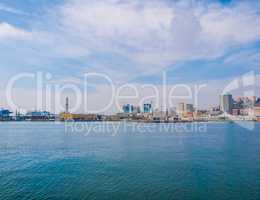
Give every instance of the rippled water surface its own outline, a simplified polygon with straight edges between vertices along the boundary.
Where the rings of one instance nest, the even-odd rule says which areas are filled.
[[[0,123],[0,199],[58,199],[170,199],[198,199],[213,200],[230,199],[241,200],[250,199],[254,200],[260,199],[260,124],[255,124],[255,129],[251,131],[243,128],[236,124],[224,123],[214,123],[204,124],[201,131],[189,124],[187,129],[172,129],[162,128],[163,124],[145,124],[145,129],[132,124],[114,129],[118,123],[111,123],[103,130],[98,123],[83,123],[76,128],[70,127],[65,128],[65,124],[43,123]]]

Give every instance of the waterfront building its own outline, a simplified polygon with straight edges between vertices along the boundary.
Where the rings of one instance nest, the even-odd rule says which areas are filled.
[[[124,104],[122,108],[124,113],[129,114],[133,113],[134,109],[134,106],[129,104],[126,104],[125,106]]]
[[[178,106],[178,112],[181,116],[185,111],[185,103],[179,103]]]
[[[179,103],[178,106],[178,112],[182,113],[193,112],[194,112],[194,108],[193,104]]]
[[[25,119],[24,115],[22,114],[17,110],[16,109],[15,116],[13,118],[14,121],[24,121]]]
[[[116,114],[118,115],[110,115],[104,116],[104,119],[102,120],[107,121],[120,121],[121,120],[120,115]]]
[[[251,111],[252,113],[253,108],[243,108],[245,109],[241,109],[240,108],[239,113],[241,116],[246,116],[250,115]]]
[[[256,102],[256,98],[255,96],[251,96],[247,97],[247,96],[245,97],[238,97],[236,101],[233,101],[233,108],[240,109],[249,108],[253,108]]]
[[[198,111],[194,112],[194,119],[200,121],[207,121],[209,118],[210,113],[206,110],[196,110]]]
[[[12,119],[11,114],[12,112],[7,109],[0,109],[0,121],[8,121]]]
[[[168,116],[171,117],[177,117],[177,112],[175,107],[171,108],[168,110]]]
[[[168,118],[168,109],[167,111],[163,111],[159,109],[156,109],[153,113],[153,120],[156,121],[166,121]]]
[[[255,103],[256,108],[257,107],[260,107],[260,98],[258,98]]]
[[[25,120],[30,121],[54,121],[56,117],[55,115],[49,112],[45,111],[31,111],[33,112],[28,112],[25,116]]]
[[[93,114],[72,114],[72,117],[73,121],[100,121],[102,120],[102,116],[101,115]]]
[[[151,103],[146,103],[148,104],[144,104],[143,107],[143,112],[147,114],[148,113],[152,113],[153,112],[152,105]]]
[[[59,119],[62,121],[68,121],[73,120],[73,115],[70,113],[64,112],[59,115]]]
[[[185,112],[190,113],[190,112],[194,112],[194,108],[193,104],[185,104]]]
[[[220,108],[222,112],[231,114],[232,113],[233,103],[233,99],[231,94],[227,93],[226,94],[220,95]]]
[[[185,118],[189,121],[193,121],[194,119],[194,113],[192,112],[187,112],[185,116]]]
[[[59,116],[60,121],[102,121],[103,117],[102,115],[94,114],[79,114],[65,113],[61,113]]]
[[[249,115],[254,119],[258,121],[260,121],[260,100],[258,99],[255,104],[254,108],[252,109],[250,109]]]
[[[237,116],[241,115],[240,114],[240,109],[233,108],[232,111],[232,115]]]
[[[178,106],[178,114],[182,117],[187,117],[187,115],[194,112],[194,108],[193,104],[179,103]]]
[[[133,109],[133,113],[136,114],[141,113],[141,110],[139,106],[134,106]]]
[[[209,111],[210,116],[217,116],[221,114],[220,106],[216,106],[218,107],[211,107]]]
[[[257,121],[260,121],[260,106],[256,106],[255,108],[254,106],[254,116]]]

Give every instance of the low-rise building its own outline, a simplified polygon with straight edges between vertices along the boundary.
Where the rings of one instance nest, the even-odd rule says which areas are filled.
[[[134,114],[138,114],[141,113],[141,110],[139,106],[133,106],[133,112]]]
[[[33,112],[29,112],[25,115],[24,119],[25,117],[25,120],[30,121],[54,121],[56,118],[57,117],[53,114],[49,112],[45,111],[31,111]]]
[[[258,121],[260,121],[260,105],[259,104],[255,104],[257,105],[252,109],[251,108],[250,115],[253,119],[254,119]]]
[[[167,121],[168,119],[168,111],[164,111],[157,109],[153,112],[153,121]]]
[[[127,104],[125,105],[123,105],[122,109],[124,113],[128,113],[127,114],[133,113],[134,107],[133,105]]]
[[[260,121],[260,107],[254,107],[254,114],[257,121]]]
[[[207,121],[208,120],[210,115],[208,111],[206,110],[196,110],[198,111],[194,112],[194,119],[198,121]]]
[[[222,112],[220,108],[220,106],[216,106],[218,107],[211,107],[209,110],[210,117],[211,116],[215,117],[213,116],[218,116],[222,114]]]
[[[194,108],[193,104],[179,103],[178,106],[178,111],[177,111],[180,117],[185,118],[188,116],[186,115],[191,115],[189,114],[194,112]]]
[[[8,121],[12,119],[11,114],[12,112],[7,109],[0,109],[0,121]]]
[[[240,111],[239,111],[241,116],[245,116],[252,115],[250,113],[252,112],[252,108],[242,108],[244,109],[240,109]]]
[[[102,116],[101,115],[93,114],[76,114],[68,113],[64,112],[66,113],[62,113],[59,115],[59,119],[62,121],[100,121],[102,120]]]
[[[237,116],[241,115],[240,114],[240,109],[232,109],[232,115]]]

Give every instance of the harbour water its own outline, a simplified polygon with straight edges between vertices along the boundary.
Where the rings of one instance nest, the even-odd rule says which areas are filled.
[[[66,129],[64,123],[15,123],[0,123],[0,200],[23,199],[75,199],[154,199],[174,199],[179,200],[200,199],[211,200],[250,199],[254,200],[260,199],[260,124],[254,124],[255,128],[251,130],[245,129],[235,123],[214,123],[200,124],[202,129],[194,128],[191,123],[189,129],[166,129],[160,127],[164,124],[147,124],[143,126],[152,126],[149,131],[134,127],[134,123],[129,123],[126,127],[117,129],[116,135],[111,129],[111,134],[94,127],[101,125],[97,123],[85,123],[82,127],[78,126],[77,132],[70,127]],[[107,126],[119,125],[112,122]],[[89,126],[93,128],[88,131]]]

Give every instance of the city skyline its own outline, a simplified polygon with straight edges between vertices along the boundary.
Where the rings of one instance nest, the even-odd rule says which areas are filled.
[[[169,118],[174,117],[172,122],[183,120],[199,121],[202,119],[206,121],[209,120],[217,121],[225,118],[229,119],[235,117],[231,120],[255,120],[259,121],[260,115],[260,97],[254,96],[239,96],[235,97],[230,93],[224,93],[219,95],[219,104],[202,110],[191,103],[181,102],[175,107],[168,107],[164,108],[154,107],[153,102],[146,102],[141,105],[134,105],[129,103],[122,105],[121,109],[119,112],[108,115],[100,113],[86,113],[82,112],[78,113],[74,113],[70,112],[69,96],[65,98],[65,110],[58,114],[45,110],[46,111],[41,110],[27,111],[27,113],[21,113],[18,109],[14,112],[0,107],[0,121],[21,121],[25,120],[48,121],[65,120],[72,119],[76,117],[84,121],[102,121],[107,119],[101,117],[116,117],[116,121],[126,119],[139,120],[143,118],[152,120],[161,118],[168,122]],[[238,118],[242,116],[247,118]],[[164,118],[167,117],[167,120]]]

